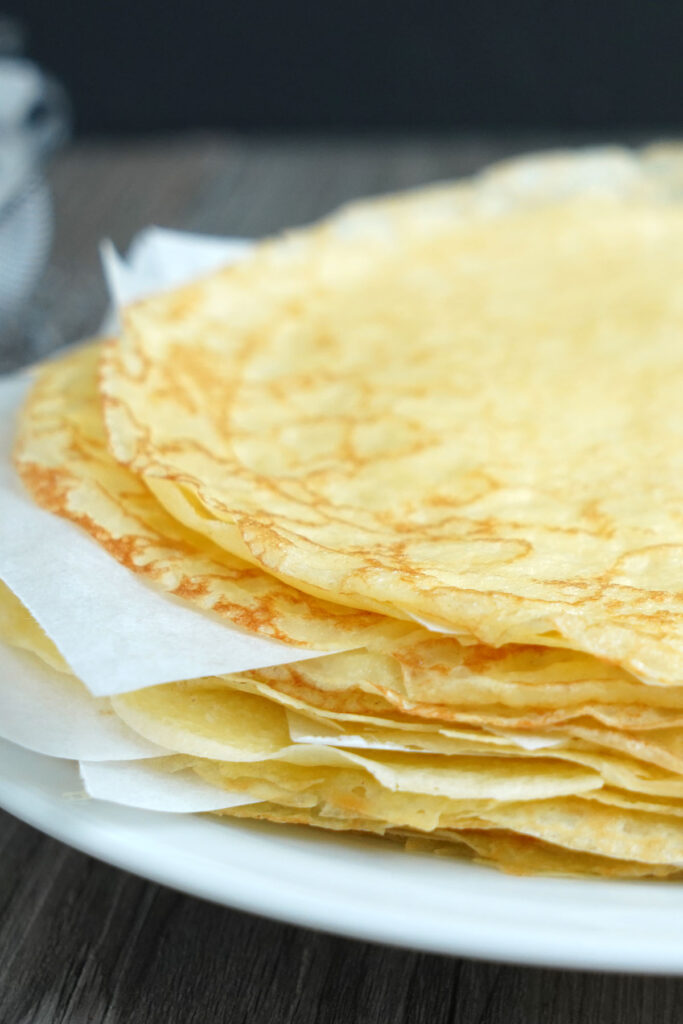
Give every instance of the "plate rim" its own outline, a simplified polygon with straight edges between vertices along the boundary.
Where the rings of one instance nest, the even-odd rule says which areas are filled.
[[[620,902],[617,894],[658,893],[677,893],[683,910],[683,883],[553,879],[522,879],[470,864],[494,889],[548,892],[548,920],[541,929],[499,918],[488,922],[470,911],[445,921],[428,908],[388,903],[377,893],[352,895],[333,886],[325,890],[305,872],[298,884],[291,879],[301,869],[313,867],[339,866],[342,851],[352,854],[352,863],[345,866],[350,881],[372,882],[377,870],[373,858],[408,871],[408,864],[434,864],[433,855],[409,854],[378,839],[352,841],[325,833],[312,836],[310,829],[190,815],[142,811],[88,798],[75,800],[64,795],[65,780],[78,783],[76,763],[39,754],[0,740],[0,807],[22,821],[65,844],[110,865],[197,898],[278,921],[351,938],[437,954],[548,968],[671,975],[683,974],[683,928],[673,938],[669,927],[680,914],[669,898],[658,908],[643,907],[643,899],[635,899],[635,908]],[[228,870],[216,888],[216,860],[210,856],[199,872],[168,853],[162,840],[167,825],[189,836],[191,850],[194,832],[200,833],[208,822],[227,830],[233,845],[258,854],[250,870],[234,854],[218,866]],[[600,897],[610,913],[615,931],[568,908],[565,899],[554,905],[551,898],[556,887],[600,905]],[[290,877],[280,869],[264,876],[257,857],[274,851],[284,852]],[[454,870],[453,895],[473,896],[462,890],[474,876],[449,860],[447,870]],[[487,903],[483,892],[480,910],[484,913]]]

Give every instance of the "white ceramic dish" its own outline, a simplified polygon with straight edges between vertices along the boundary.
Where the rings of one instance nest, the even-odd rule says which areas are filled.
[[[77,797],[80,787],[75,763],[36,754],[0,740],[0,806],[30,824],[76,848],[126,870],[214,902],[290,922],[358,938],[455,955],[561,967],[683,974],[683,884],[610,882],[510,877],[475,865],[406,852],[380,840],[355,840],[303,829],[224,821],[202,816],[146,812]]]

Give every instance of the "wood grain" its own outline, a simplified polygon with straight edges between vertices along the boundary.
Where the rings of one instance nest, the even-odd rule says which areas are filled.
[[[47,838],[5,814],[0,814],[0,1024],[363,1024],[626,1024],[672,1024],[683,1019],[683,981],[528,969],[432,956],[360,943],[273,923],[189,898],[101,864]],[[306,221],[355,196],[467,173],[499,156],[563,140],[534,138],[276,140],[203,137],[73,147],[52,169],[57,217],[57,236],[52,262],[35,302],[48,313],[49,329],[39,342],[44,348],[95,331],[106,303],[97,262],[97,243],[105,235],[124,247],[137,230],[150,223],[222,234],[257,235]]]

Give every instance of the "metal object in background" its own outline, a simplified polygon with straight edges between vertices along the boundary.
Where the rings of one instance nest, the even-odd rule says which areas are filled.
[[[44,178],[44,169],[47,158],[68,136],[70,117],[68,102],[61,86],[20,54],[22,38],[20,29],[15,22],[0,18],[0,372],[28,360],[47,349],[50,333],[45,317],[31,305],[31,298],[47,264],[53,232],[53,216],[49,191]]]

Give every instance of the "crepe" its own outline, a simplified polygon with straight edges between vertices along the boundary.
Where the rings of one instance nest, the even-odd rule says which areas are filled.
[[[383,836],[441,855],[466,856],[511,872],[639,877],[675,877],[683,864],[683,655],[678,564],[682,546],[679,388],[683,307],[676,286],[683,262],[682,158],[674,148],[632,155],[619,151],[527,158],[461,184],[359,204],[321,224],[263,244],[242,265],[129,307],[122,337],[88,345],[43,366],[20,418],[15,456],[18,472],[37,504],[80,525],[118,561],[160,590],[240,627],[320,654],[292,664],[152,686],[113,697],[107,707],[142,745],[150,771],[200,777],[223,814]],[[71,670],[13,593],[0,586],[0,639],[33,651],[64,674]]]
[[[532,642],[580,649],[618,663],[646,682],[676,685],[683,676],[683,608],[678,580],[683,541],[679,390],[683,312],[678,284],[683,268],[683,212],[674,192],[681,179],[677,161],[646,153],[639,158],[614,155],[531,160],[484,182],[360,207],[316,226],[258,246],[241,264],[191,285],[135,304],[126,311],[122,339],[105,351],[102,386],[112,452],[145,480],[171,512],[219,544],[303,590],[349,606],[420,619],[489,645]]]
[[[520,751],[513,736],[446,728],[424,731],[424,723],[342,725],[335,743],[296,740],[284,705],[257,692],[250,677],[230,676],[157,686],[111,699],[111,708],[136,734],[178,754],[157,759],[159,769],[172,772],[189,766],[203,779],[230,791],[253,797],[253,802],[220,813],[341,830],[366,832],[414,842],[419,835],[434,852],[476,855],[481,861],[515,873],[600,874],[620,877],[665,876],[677,871],[678,834],[683,832],[683,779],[668,771],[639,765],[563,735],[552,748]],[[50,645],[25,608],[5,588],[0,594],[0,606],[13,616],[12,641],[50,661]],[[577,816],[601,826],[592,832],[591,825],[571,831]],[[366,748],[354,749],[353,736],[362,736]]]
[[[323,650],[360,646],[376,632],[391,637],[408,631],[404,625],[366,612],[311,598],[210,543],[167,514],[140,479],[117,463],[108,450],[96,385],[101,342],[88,344],[43,366],[20,417],[14,460],[22,480],[39,505],[80,525],[119,562],[168,592],[205,611],[213,612],[241,627],[293,645]]]
[[[217,547],[167,514],[136,474],[116,462],[107,447],[95,380],[102,344],[92,344],[51,362],[41,371],[21,416],[15,455],[18,472],[38,503],[82,526],[119,561],[154,584],[203,610],[216,612],[238,625],[311,649],[352,646],[359,649],[284,666],[253,676],[273,689],[331,711],[393,716],[397,712],[417,718],[530,729],[588,716],[603,723],[635,729],[655,728],[683,721],[683,687],[648,688],[620,668],[579,652],[533,645],[508,645],[498,649],[432,633],[424,627],[369,612],[357,612],[303,593]]]

